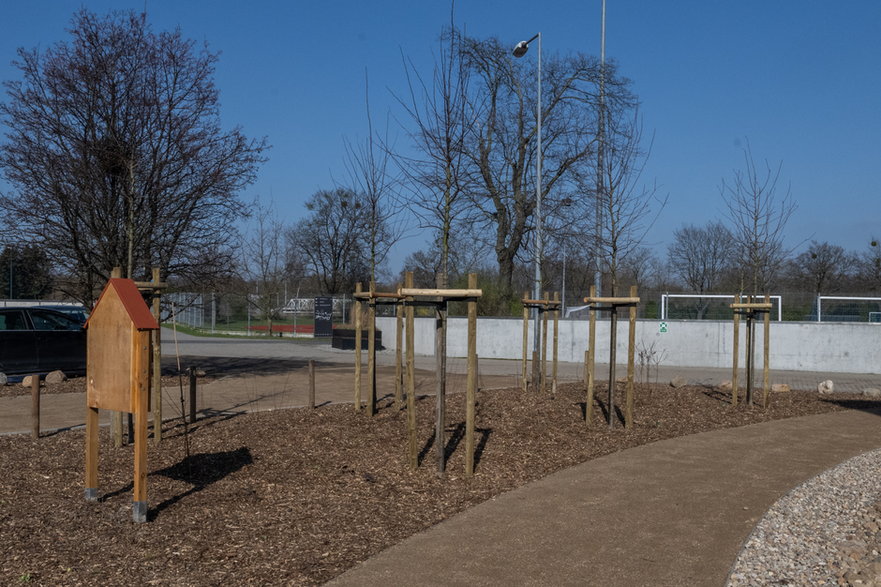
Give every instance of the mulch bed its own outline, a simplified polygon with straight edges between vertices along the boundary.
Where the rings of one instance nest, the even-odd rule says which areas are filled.
[[[0,436],[0,584],[111,585],[316,584],[322,583],[397,542],[475,504],[565,467],[634,446],[691,433],[849,408],[864,409],[881,405],[852,395],[794,391],[774,395],[771,408],[731,407],[723,393],[700,387],[639,386],[633,430],[608,430],[598,409],[593,427],[585,429],[583,387],[566,383],[553,398],[514,390],[480,391],[477,413],[477,466],[474,478],[464,479],[464,395],[452,393],[447,400],[448,462],[446,478],[437,477],[433,435],[434,397],[418,401],[419,440],[423,459],[417,471],[408,469],[406,453],[406,413],[385,402],[373,419],[347,405],[212,417],[198,422],[185,433],[182,422],[170,422],[162,446],[149,448],[149,523],[135,524],[131,518],[132,447],[112,448],[106,429],[101,431],[100,500],[96,504],[83,500],[84,439],[82,430],[61,432],[35,440],[23,435]]]

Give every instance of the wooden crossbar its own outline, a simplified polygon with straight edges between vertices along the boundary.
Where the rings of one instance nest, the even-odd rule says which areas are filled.
[[[772,303],[766,303],[762,302],[760,303],[734,303],[730,304],[730,308],[733,309],[771,310],[773,307]]]
[[[387,299],[398,300],[403,299],[404,296],[394,292],[373,292],[370,291],[366,292],[362,292],[353,294],[354,299]]]
[[[521,304],[528,306],[541,306],[546,307],[557,306],[561,305],[561,301],[547,300],[521,299]]]
[[[402,288],[398,290],[398,295],[405,297],[430,297],[453,298],[475,298],[482,297],[482,289],[432,289],[410,288]]]
[[[615,306],[637,304],[641,301],[639,297],[585,297],[583,299],[584,303],[593,304],[609,304]]]

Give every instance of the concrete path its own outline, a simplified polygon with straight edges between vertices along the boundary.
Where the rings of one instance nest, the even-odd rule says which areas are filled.
[[[840,462],[881,445],[881,417],[876,413],[848,411],[766,423],[688,436],[634,448],[567,469],[472,508],[373,557],[330,583],[337,586],[358,585],[560,585],[635,586],[645,585],[722,586],[744,540],[767,509],[793,487]]]

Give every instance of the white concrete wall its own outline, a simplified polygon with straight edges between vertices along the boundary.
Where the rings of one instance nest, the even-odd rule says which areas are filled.
[[[881,374],[881,325],[865,323],[771,322],[770,364],[772,369]],[[658,320],[639,320],[636,329],[636,350],[653,349],[663,366],[731,367],[733,340],[733,323],[728,321],[667,320],[668,332],[660,333]],[[477,343],[478,355],[483,358],[520,359],[522,351],[522,319],[479,318]],[[587,345],[588,324],[586,320],[561,320],[558,345],[560,361],[582,362]],[[466,356],[467,324],[466,318],[449,318],[448,323],[448,357]],[[420,355],[432,355],[434,351],[434,319],[418,317],[415,322],[415,352]],[[601,319],[597,324],[597,363],[608,362],[610,321]],[[625,365],[627,355],[628,323],[626,318],[618,321],[617,344],[617,362]],[[377,318],[377,327],[383,331],[383,345],[391,350],[395,348],[395,318]],[[761,368],[763,353],[763,326],[759,322],[756,327],[756,367]],[[741,366],[746,345],[746,329],[742,324],[740,335]],[[553,327],[549,322],[549,357]],[[530,323],[529,352],[532,348],[532,323]]]

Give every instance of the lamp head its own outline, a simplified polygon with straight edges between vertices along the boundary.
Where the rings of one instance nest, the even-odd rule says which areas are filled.
[[[526,54],[528,50],[529,45],[527,41],[520,41],[513,50],[513,55],[518,58],[519,58]]]

